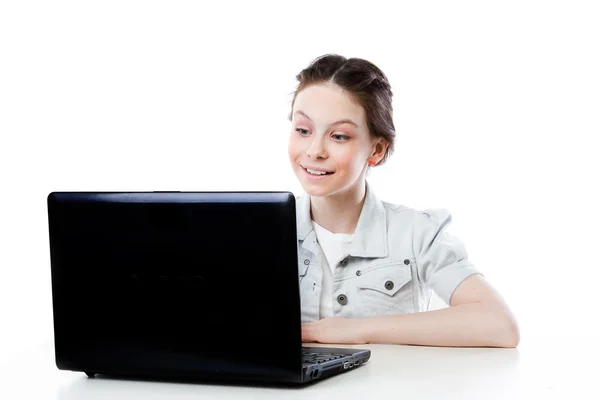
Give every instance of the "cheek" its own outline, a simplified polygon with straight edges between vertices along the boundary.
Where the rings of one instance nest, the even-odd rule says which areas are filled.
[[[288,153],[291,160],[292,160],[296,159],[301,152],[301,144],[293,134],[291,134],[288,143]]]
[[[345,152],[337,155],[336,160],[338,167],[342,168],[349,171],[360,170],[362,166],[356,153],[352,151],[353,152]]]

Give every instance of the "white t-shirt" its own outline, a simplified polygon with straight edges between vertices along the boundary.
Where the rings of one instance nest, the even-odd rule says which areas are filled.
[[[333,277],[336,266],[343,256],[343,244],[352,242],[355,234],[335,234],[322,227],[314,221],[312,221],[317,237],[317,239],[324,253],[327,263],[323,263],[323,278],[321,294],[320,311],[320,318],[333,317]]]

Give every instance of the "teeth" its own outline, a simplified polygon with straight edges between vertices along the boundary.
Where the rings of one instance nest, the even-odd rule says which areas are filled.
[[[325,175],[326,173],[327,172],[321,171],[316,171],[309,169],[305,169],[310,173],[316,175]]]

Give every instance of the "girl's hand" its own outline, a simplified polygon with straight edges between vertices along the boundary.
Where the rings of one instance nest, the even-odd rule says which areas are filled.
[[[363,318],[325,318],[318,321],[311,322],[302,324],[302,342],[308,342],[331,343],[346,344],[363,344],[368,342],[364,338],[363,332],[367,321]]]

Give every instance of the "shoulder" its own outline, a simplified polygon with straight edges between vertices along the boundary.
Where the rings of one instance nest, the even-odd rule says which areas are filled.
[[[452,216],[450,211],[445,208],[428,208],[422,209],[411,207],[405,205],[382,201],[383,208],[385,211],[388,234],[393,237],[411,241],[418,247],[430,243],[437,238],[447,235],[447,229],[452,221]]]
[[[381,201],[384,210],[388,221],[391,222],[400,222],[406,225],[412,225],[424,228],[433,228],[440,225],[451,222],[452,216],[449,210],[444,208],[431,208],[423,209],[415,208],[401,204],[398,204],[385,201]]]

